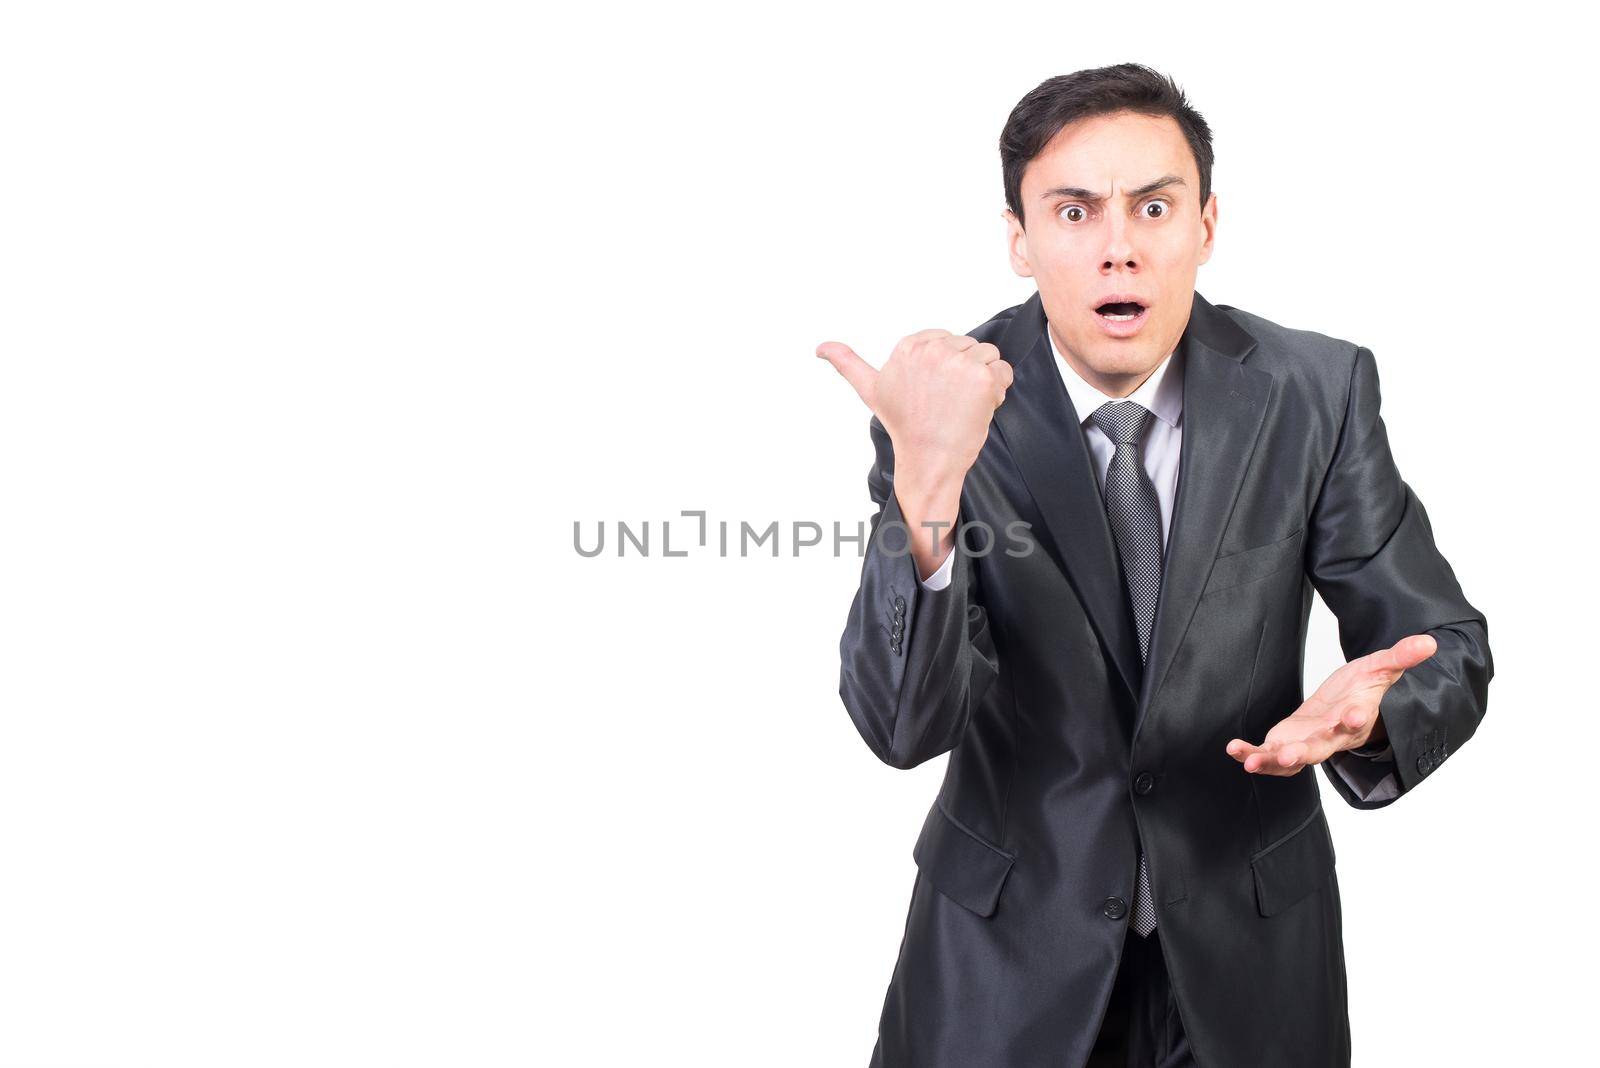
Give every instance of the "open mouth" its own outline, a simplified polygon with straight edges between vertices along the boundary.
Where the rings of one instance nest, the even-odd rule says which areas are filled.
[[[1142,316],[1147,309],[1144,304],[1132,301],[1110,302],[1103,304],[1096,308],[1096,313],[1104,319],[1113,322],[1130,322]]]
[[[1129,293],[1113,293],[1094,309],[1102,333],[1108,337],[1118,339],[1132,339],[1140,333],[1149,316],[1150,307],[1140,295]]]

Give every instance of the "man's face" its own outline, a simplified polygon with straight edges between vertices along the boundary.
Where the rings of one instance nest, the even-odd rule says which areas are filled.
[[[1198,267],[1210,258],[1216,223],[1216,195],[1201,210],[1197,164],[1178,124],[1174,119],[1120,112],[1067,125],[1026,168],[1020,190],[1027,228],[1007,209],[1011,259],[1017,274],[1035,278],[1052,333],[1063,354],[1084,377],[1115,396],[1131,392],[1176,345],[1188,323]],[[1105,309],[1103,303],[1117,297],[1135,299],[1144,309]],[[1134,318],[1118,320],[1114,313],[1133,310]]]

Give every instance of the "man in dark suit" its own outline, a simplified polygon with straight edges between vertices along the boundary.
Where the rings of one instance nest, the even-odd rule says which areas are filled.
[[[1209,129],[1168,78],[1127,63],[1048,80],[1017,104],[1001,138],[1011,262],[1039,291],[962,336],[929,329],[903,339],[879,371],[837,341],[818,347],[872,409],[874,525],[841,646],[841,697],[862,738],[885,763],[905,769],[949,752],[946,775],[913,849],[917,868],[902,944],[883,1007],[873,1065],[925,1068],[1110,1065],[1225,1068],[1349,1065],[1351,1052],[1336,859],[1312,764],[1353,807],[1383,807],[1416,787],[1472,736],[1483,714],[1493,669],[1484,615],[1468,603],[1386,441],[1374,355],[1364,347],[1207,301],[1193,287],[1216,235]],[[1304,641],[1314,589],[1336,614],[1346,664],[1304,697]]]

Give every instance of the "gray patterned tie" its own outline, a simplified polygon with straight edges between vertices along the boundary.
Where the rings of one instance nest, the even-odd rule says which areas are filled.
[[[1116,445],[1106,473],[1103,498],[1114,533],[1138,632],[1141,660],[1146,660],[1159,594],[1163,562],[1163,531],[1158,495],[1142,461],[1140,443],[1153,413],[1138,403],[1124,400],[1105,403],[1091,414],[1092,422]],[[1141,849],[1138,861],[1138,884],[1131,923],[1138,935],[1147,936],[1157,926],[1145,857]]]

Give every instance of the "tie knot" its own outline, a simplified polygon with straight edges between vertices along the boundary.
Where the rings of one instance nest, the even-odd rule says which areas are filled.
[[[1153,413],[1138,403],[1130,400],[1110,401],[1102,405],[1091,414],[1092,422],[1116,444],[1138,444]]]

